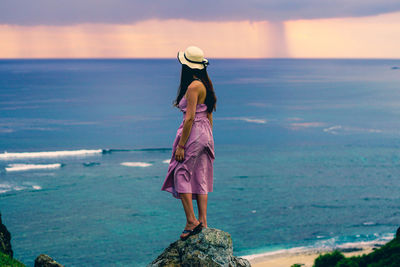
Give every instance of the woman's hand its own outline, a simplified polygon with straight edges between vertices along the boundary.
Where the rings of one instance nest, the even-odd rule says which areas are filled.
[[[179,146],[177,146],[177,148],[175,152],[175,159],[180,162],[183,161],[184,157],[184,149]]]

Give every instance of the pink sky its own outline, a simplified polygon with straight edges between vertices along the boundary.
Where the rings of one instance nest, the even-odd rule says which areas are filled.
[[[203,49],[207,58],[254,58],[277,57],[312,58],[400,58],[400,12],[384,14],[366,17],[337,18],[305,20],[291,20],[279,23],[273,23],[266,21],[251,22],[246,20],[240,21],[212,22],[203,22],[180,19],[157,20],[153,19],[130,24],[110,24],[90,23],[61,26],[54,26],[42,25],[36,26],[0,25],[0,58],[152,58],[175,58],[178,50],[183,50],[190,45],[197,45]]]

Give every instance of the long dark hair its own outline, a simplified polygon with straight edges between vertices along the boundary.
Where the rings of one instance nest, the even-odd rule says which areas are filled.
[[[180,85],[178,88],[177,96],[173,104],[177,107],[180,101],[185,94],[190,83],[194,80],[193,75],[197,76],[202,81],[206,88],[206,96],[205,103],[207,106],[207,112],[211,113],[216,110],[216,103],[217,99],[214,90],[213,85],[207,73],[206,67],[200,70],[198,69],[191,69],[186,65],[182,63],[182,67]]]

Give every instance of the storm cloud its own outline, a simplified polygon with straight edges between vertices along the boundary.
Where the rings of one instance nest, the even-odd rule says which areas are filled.
[[[0,24],[33,25],[67,25],[83,23],[106,23],[119,24],[132,23],[149,19],[186,19],[194,21],[236,21],[240,20],[261,21],[284,21],[288,20],[345,17],[358,17],[381,14],[400,10],[400,0],[240,0],[203,0],[199,1],[187,0],[65,0],[0,0]]]

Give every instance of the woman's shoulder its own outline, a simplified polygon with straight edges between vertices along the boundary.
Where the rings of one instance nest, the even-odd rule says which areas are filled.
[[[205,91],[206,87],[204,85],[201,81],[197,81],[195,80],[191,82],[187,88],[188,91],[197,91],[199,94],[201,91]]]
[[[205,86],[204,85],[202,81],[199,79],[194,79],[189,85],[188,87],[194,87],[203,86],[201,85]]]

